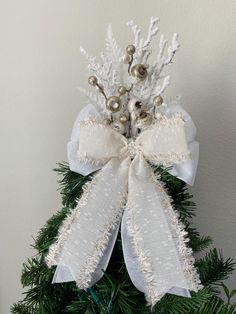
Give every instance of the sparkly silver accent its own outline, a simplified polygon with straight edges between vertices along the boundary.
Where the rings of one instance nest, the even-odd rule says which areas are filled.
[[[132,140],[134,139],[129,139],[128,141],[127,150],[128,148],[128,153],[131,159],[133,159],[135,156],[137,152],[137,149],[134,141]]]

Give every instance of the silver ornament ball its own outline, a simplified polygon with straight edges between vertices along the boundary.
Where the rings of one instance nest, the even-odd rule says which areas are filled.
[[[118,88],[118,92],[121,96],[122,95],[126,94],[126,90],[127,91],[125,87],[123,86],[119,86]]]
[[[123,63],[128,64],[131,60],[131,56],[129,54],[125,54],[122,59],[123,61]]]
[[[133,55],[134,54],[136,49],[134,45],[131,44],[126,47],[126,51],[128,55]]]
[[[88,83],[92,86],[96,86],[98,81],[96,76],[90,76],[88,79]]]
[[[157,96],[155,96],[153,100],[154,104],[158,106],[162,105],[163,101],[163,98],[159,95]]]
[[[134,65],[131,69],[131,74],[135,77],[136,77],[141,80],[141,81],[146,79],[148,74],[146,66],[145,66],[142,64],[138,64]]]
[[[128,119],[127,115],[125,114],[121,114],[119,118],[119,121],[123,124],[127,123]]]
[[[111,96],[107,99],[106,104],[106,108],[114,113],[119,111],[121,108],[121,102],[119,97],[115,96]]]

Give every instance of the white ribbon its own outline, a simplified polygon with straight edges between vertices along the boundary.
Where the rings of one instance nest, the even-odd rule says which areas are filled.
[[[68,152],[71,170],[87,175],[91,172],[101,168],[86,187],[84,192],[77,206],[65,220],[60,228],[57,241],[51,246],[46,259],[48,266],[57,265],[57,269],[54,276],[53,282],[62,282],[75,280],[79,288],[86,289],[95,284],[101,277],[108,264],[115,243],[121,219],[122,242],[126,266],[133,283],[139,290],[145,293],[148,303],[153,306],[167,292],[190,297],[188,290],[197,291],[202,287],[197,273],[194,267],[194,260],[191,249],[186,246],[186,233],[183,226],[178,220],[177,213],[173,210],[170,200],[161,183],[155,177],[147,161],[159,165],[174,165],[173,171],[186,181],[192,183],[196,164],[190,161],[190,153],[188,148],[193,142],[193,137],[187,140],[185,135],[184,122],[186,114],[176,113],[167,115],[149,128],[143,131],[134,142],[128,140],[110,127],[104,125],[99,121],[100,117],[90,104],[80,115],[75,125],[72,140],[68,145]],[[90,118],[84,120],[85,116]]]

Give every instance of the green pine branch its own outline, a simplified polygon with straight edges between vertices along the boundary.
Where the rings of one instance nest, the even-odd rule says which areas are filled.
[[[86,176],[76,173],[70,170],[67,162],[62,162],[64,163],[58,163],[58,167],[53,170],[58,173],[62,178],[62,179],[58,181],[59,185],[59,189],[62,196],[62,205],[68,208],[73,208],[75,207],[77,203],[76,202],[80,197],[83,191],[83,187],[85,183],[86,183],[92,179],[92,175]]]
[[[209,302],[204,303],[196,310],[192,310],[187,314],[235,314],[235,305],[225,304],[225,302],[221,299],[214,296],[213,296],[207,301]]]
[[[189,240],[189,245],[193,250],[196,253],[206,249],[207,248],[212,244],[212,239],[208,236],[201,236],[199,232],[195,229],[197,228],[192,227],[191,223],[187,222],[185,224],[185,229],[188,233]]]
[[[71,171],[67,163],[60,163],[55,171],[62,177],[59,182],[64,208],[53,216],[40,230],[33,246],[37,251],[36,255],[23,264],[22,277],[22,285],[29,288],[24,294],[24,299],[12,306],[11,311],[15,314],[58,314],[62,313],[103,314],[133,313],[138,314],[158,313],[163,314],[230,314],[235,313],[234,305],[227,304],[215,295],[218,283],[227,278],[233,270],[235,264],[231,258],[223,258],[222,252],[216,249],[211,250],[196,262],[204,288],[196,293],[192,293],[192,298],[186,298],[168,294],[163,297],[152,310],[147,306],[143,294],[134,287],[129,277],[123,258],[121,238],[119,233],[109,264],[103,277],[95,286],[85,292],[78,289],[75,282],[51,284],[55,268],[49,269],[45,263],[45,257],[51,244],[56,240],[58,229],[70,210],[76,206],[77,200],[82,194],[84,184],[90,180],[92,176],[85,177]],[[192,201],[192,195],[188,193],[185,183],[170,174],[162,167],[155,167],[154,172],[163,181],[170,196],[175,210],[179,212],[181,221],[185,224],[185,228],[189,235],[189,246],[196,252],[200,252],[208,247],[212,242],[210,237],[200,235],[198,231],[191,225],[191,219],[194,215],[195,205]]]
[[[58,230],[63,221],[68,213],[69,213],[69,209],[67,208],[62,208],[62,209],[52,216],[40,230],[35,241],[34,245],[31,246],[36,249],[39,253],[44,253],[46,254],[50,245],[54,242],[56,237],[57,237]]]
[[[230,258],[224,259],[222,251],[215,248],[211,250],[205,255],[205,256],[199,259],[196,263],[196,267],[198,268],[201,280],[204,285],[209,285],[216,284],[223,280],[227,279],[229,276],[234,270],[235,263],[232,258]]]
[[[161,299],[157,304],[154,309],[154,313],[176,314],[185,314],[190,313],[191,310],[197,311],[202,305],[203,304],[207,303],[212,296],[212,295],[211,291],[207,288],[205,288],[195,293],[194,292],[191,294],[191,298],[187,298],[174,295],[170,294],[168,294]]]
[[[151,166],[154,172],[158,177],[159,175],[161,180],[165,185],[165,187],[172,200],[172,204],[175,210],[177,210],[180,216],[181,221],[185,224],[186,223],[194,216],[195,216],[195,212],[196,207],[195,203],[191,200],[193,196],[188,192],[187,188],[186,183],[176,177],[173,176],[167,171],[171,169],[169,168],[165,168],[160,166],[156,167]]]
[[[24,301],[20,301],[16,303],[14,303],[11,307],[11,313],[16,314],[36,314],[35,310],[34,308],[30,308],[29,306],[24,303]]]

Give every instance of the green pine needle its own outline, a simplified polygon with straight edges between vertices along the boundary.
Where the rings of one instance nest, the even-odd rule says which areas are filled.
[[[204,285],[207,285],[216,284],[223,280],[227,279],[234,269],[235,263],[232,258],[230,258],[224,259],[222,251],[215,248],[211,250],[202,258],[200,259],[196,262],[196,265],[199,271],[201,280]]]

